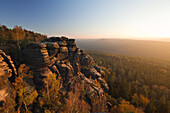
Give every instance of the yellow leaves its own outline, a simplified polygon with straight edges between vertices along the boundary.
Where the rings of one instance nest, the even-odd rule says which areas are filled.
[[[14,81],[17,83],[21,83],[22,82],[22,78],[20,77],[16,77],[18,78]]]
[[[68,94],[69,97],[68,98],[66,102],[66,104],[64,108],[64,111],[62,112],[67,113],[73,113],[77,112],[80,113],[78,112],[83,113],[90,113],[90,108],[89,104],[85,101],[83,96],[81,94],[81,86],[80,86],[77,84],[76,83],[74,87],[75,91],[70,91]],[[81,98],[79,97],[82,96]]]
[[[42,107],[44,104],[43,99],[42,101],[41,97],[38,98],[40,107]]]
[[[137,94],[136,92],[132,97],[132,102],[136,104],[138,108],[138,106],[140,106],[144,107],[149,103],[150,103],[149,99],[148,99],[142,95],[141,96],[141,93],[139,97]]]
[[[17,77],[15,80],[15,84],[14,82],[13,84],[16,90],[23,88],[23,84],[22,86],[23,79],[21,77]]]
[[[5,99],[7,100],[2,104],[4,105],[0,107],[0,113],[15,113],[15,108],[16,104],[14,99],[9,96]]]
[[[138,100],[138,96],[136,92],[132,97],[132,102],[137,102]]]
[[[82,102],[84,105],[86,103],[83,99]]]
[[[167,73],[167,70],[166,69],[162,69],[160,70],[164,73]]]
[[[41,107],[45,106],[49,106],[49,108],[44,107],[44,108],[46,111],[44,112],[51,113],[49,112],[53,113],[53,110],[56,109],[56,110],[60,108],[59,107],[61,103],[59,102],[61,98],[60,97],[59,93],[60,81],[61,77],[58,77],[58,79],[56,79],[56,74],[48,74],[46,79],[45,77],[43,80],[45,87],[45,89],[42,89],[41,92],[41,97],[38,98],[39,103]]]
[[[33,76],[32,71],[29,70],[30,68],[24,64],[21,64],[19,68],[18,69],[18,73],[20,77],[24,78],[28,77],[26,78],[33,78]]]
[[[18,69],[18,74],[23,76],[24,77],[23,75],[26,75],[27,71],[28,73],[29,67],[24,64],[21,64],[19,68]]]
[[[140,95],[140,100],[143,105],[148,105],[146,104],[150,103],[149,99],[148,99],[142,95]]]
[[[101,84],[96,80],[98,79],[95,79],[95,83],[100,87],[98,88],[101,88]]]
[[[116,104],[114,107],[115,108],[117,108]]]
[[[108,93],[106,93],[106,97],[108,97]]]
[[[14,86],[16,90],[21,90],[25,85],[26,84],[24,80],[23,79],[27,78],[25,77],[32,78],[32,76],[31,72],[27,71],[29,70],[29,66],[28,68],[25,64],[21,64],[18,70],[18,74],[19,76],[15,79],[15,83],[13,83]]]
[[[122,100],[120,105],[119,103],[119,109],[124,113],[136,113],[136,109],[133,105],[129,104],[131,103],[125,100],[123,100]]]
[[[130,103],[130,102],[123,99],[118,106],[116,106],[112,107],[111,112],[114,113],[144,113],[143,110],[144,109],[134,108],[136,107],[131,104]]]
[[[97,79],[95,79],[95,83],[97,84]]]
[[[17,91],[18,95],[21,96],[22,96],[24,92],[23,83],[23,79],[21,77],[17,77],[15,80],[15,83],[13,83],[14,86]]]
[[[48,81],[47,80],[43,80],[44,84],[48,84]]]
[[[107,69],[107,74],[110,75],[112,73],[108,70]]]
[[[30,95],[26,95],[24,99],[23,100],[25,101],[26,105],[28,105],[32,104],[34,100],[35,100],[38,95],[38,94],[36,90],[34,90]]]
[[[51,113],[51,111],[47,109],[48,110],[44,110],[45,113]]]
[[[30,74],[32,76],[30,72],[27,70],[29,70],[29,66],[28,68],[25,64],[21,64],[18,70],[18,74],[19,74],[17,78],[16,78],[14,83],[13,84],[17,92],[19,100],[18,104],[19,104],[20,107],[23,103],[24,104],[26,109],[27,109],[27,107],[33,103],[36,99],[38,95],[37,91],[35,90],[34,86],[30,86],[27,82],[26,79],[30,78],[29,79],[31,80]]]

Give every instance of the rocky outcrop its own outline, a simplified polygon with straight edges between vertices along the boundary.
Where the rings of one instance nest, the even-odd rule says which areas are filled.
[[[11,86],[11,81],[10,83],[9,78],[14,77],[15,77],[17,73],[16,70],[16,69],[10,57],[5,54],[1,49],[0,51],[0,106],[3,106],[3,103],[8,101],[10,99],[14,99],[15,97],[15,93],[13,92],[15,92],[12,85]]]
[[[76,47],[75,39],[69,39],[65,37],[52,37],[48,39],[46,39],[41,43],[33,43],[26,46],[22,53],[23,53],[23,63],[30,67],[34,77],[34,82],[37,90],[39,91],[44,88],[43,87],[43,79],[50,75],[55,73],[57,76],[61,76],[62,78],[61,93],[63,93],[63,91],[71,91],[73,87],[72,88],[73,83],[73,79],[78,78],[87,85],[87,96],[89,103],[96,97],[100,98],[102,101],[104,105],[106,101],[105,94],[105,92],[109,89],[106,81],[101,77],[104,77],[104,72],[98,66],[94,66],[94,62],[92,58],[82,50]],[[93,104],[91,104],[91,105],[93,109]]]
[[[83,100],[85,100],[86,104],[90,105],[92,109],[90,110],[93,112],[101,111],[106,108],[106,97],[105,93],[108,91],[109,87],[104,79],[105,73],[100,67],[96,65],[91,57],[81,49],[77,48],[75,41],[75,39],[69,39],[65,37],[53,37],[46,39],[40,43],[33,43],[26,45],[22,52],[22,61],[16,70],[15,66],[12,61],[10,57],[0,50],[0,113],[5,103],[9,104],[8,101],[12,99],[16,105],[13,105],[13,110],[19,112],[23,110],[28,111],[27,106],[32,111],[38,113],[43,110],[38,103],[39,99],[44,96],[43,90],[47,88],[47,78],[52,78],[52,80],[59,80],[60,87],[58,88],[61,95],[66,95],[70,92],[74,92],[77,86],[81,89],[79,93],[83,94]],[[7,106],[4,108],[8,108],[8,104]]]

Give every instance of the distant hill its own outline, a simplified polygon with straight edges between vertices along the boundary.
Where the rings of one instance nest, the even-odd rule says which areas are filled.
[[[77,43],[79,48],[92,50],[106,52],[123,55],[136,56],[147,57],[152,58],[165,59],[169,59],[170,61],[170,42],[156,41],[143,40],[139,40],[121,39],[80,39],[76,41],[78,42]]]
[[[165,39],[162,40],[165,41],[170,42],[170,38],[167,38]]]

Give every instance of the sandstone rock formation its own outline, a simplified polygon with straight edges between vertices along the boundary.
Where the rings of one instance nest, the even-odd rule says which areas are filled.
[[[104,73],[100,67],[94,64],[93,59],[87,54],[76,46],[75,39],[69,39],[65,37],[53,37],[46,39],[40,43],[31,43],[25,46],[26,47],[22,50],[22,54],[21,63],[16,70],[15,66],[12,61],[10,57],[5,54],[1,49],[0,52],[0,113],[3,108],[7,109],[10,103],[6,101],[13,100],[13,104],[16,102],[16,105],[11,105],[13,107],[12,110],[19,112],[23,112],[28,111],[28,107],[33,112],[39,113],[44,111],[37,102],[43,96],[44,93],[41,91],[46,88],[45,83],[46,78],[52,77],[54,74],[55,76],[54,80],[60,80],[60,86],[58,92],[62,95],[66,95],[71,93],[68,92],[74,92],[78,86],[84,93],[83,99],[90,106],[92,112],[103,111],[101,110],[106,109],[106,97],[105,93],[107,92],[109,88],[106,82],[103,78],[104,78]],[[5,101],[8,105],[6,107],[4,104]],[[11,110],[7,112],[12,112]]]
[[[57,76],[61,76],[63,81],[60,89],[61,93],[64,93],[64,91],[68,91],[73,90],[73,82],[74,78],[79,79],[86,84],[88,88],[87,93],[87,97],[89,102],[93,102],[92,101],[95,97],[102,100],[103,104],[106,104],[105,91],[107,91],[109,88],[106,82],[102,77],[104,76],[104,72],[101,70],[99,66],[94,65],[93,59],[87,54],[82,50],[76,47],[75,39],[69,39],[65,37],[52,37],[50,38],[45,40],[41,43],[33,43],[26,46],[22,53],[23,53],[23,63],[27,64],[30,67],[33,72],[34,78],[34,82],[37,90],[39,91],[44,88],[43,87],[43,79],[50,75],[51,74],[55,73]],[[93,104],[90,105],[93,107]]]
[[[0,51],[0,106],[3,106],[3,103],[8,101],[10,99],[14,99],[15,97],[15,93],[13,92],[15,92],[12,86],[10,81],[9,80],[10,77],[14,78],[16,75],[17,74],[16,69],[12,61],[11,62],[11,58],[5,54],[1,49]]]

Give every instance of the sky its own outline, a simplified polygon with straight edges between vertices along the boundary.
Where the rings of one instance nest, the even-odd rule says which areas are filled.
[[[12,28],[16,25],[21,26],[26,29],[45,34],[48,36],[60,36],[62,35],[75,38],[128,38],[145,39],[149,39],[170,38],[170,0],[0,0],[0,24]]]

